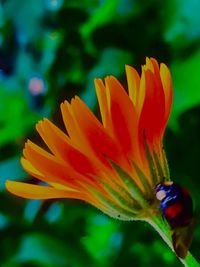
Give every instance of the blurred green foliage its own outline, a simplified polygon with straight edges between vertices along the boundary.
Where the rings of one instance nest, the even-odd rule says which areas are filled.
[[[56,266],[71,267],[85,267],[158,266],[182,266],[159,237],[148,225],[138,222],[121,222],[113,220],[86,204],[78,201],[26,201],[13,196],[5,191],[4,183],[7,178],[16,180],[31,179],[22,169],[19,162],[25,140],[29,138],[40,144],[40,140],[34,128],[35,123],[44,116],[50,117],[62,128],[61,117],[59,113],[59,103],[65,99],[69,99],[76,94],[80,95],[89,106],[96,112],[97,105],[93,85],[93,78],[114,74],[125,84],[124,64],[133,64],[140,72],[140,65],[144,64],[145,56],[153,56],[169,65],[172,72],[174,87],[174,100],[173,109],[165,139],[165,145],[171,169],[171,178],[188,187],[194,197],[196,208],[197,225],[191,251],[199,261],[200,231],[199,221],[200,201],[199,191],[200,183],[199,177],[200,119],[200,4],[199,0],[149,0],[72,0],[68,1],[60,0],[1,0],[0,5],[0,158],[0,267],[52,267]]]

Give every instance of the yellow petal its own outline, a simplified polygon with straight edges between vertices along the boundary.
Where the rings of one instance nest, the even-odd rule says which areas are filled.
[[[147,57],[146,58],[146,62],[145,69],[147,69],[151,71],[152,72],[154,72],[154,67],[151,60]]]
[[[135,106],[136,104],[136,99],[138,96],[139,90],[140,78],[136,70],[132,67],[128,65],[125,66],[126,70],[127,80],[128,84],[128,88],[129,96],[132,101]]]
[[[171,109],[173,96],[172,84],[172,80],[170,72],[167,66],[163,63],[161,63],[160,68],[160,74],[164,91],[165,97],[165,118],[167,122]]]
[[[52,187],[46,186],[35,185],[26,183],[7,180],[5,185],[7,190],[11,193],[17,195],[17,196],[29,199],[45,199],[64,198],[69,198],[85,200],[84,196],[82,194],[75,192],[70,191],[70,192],[63,190],[57,189]]]
[[[101,114],[102,122],[105,128],[109,129],[108,125],[110,124],[109,121],[110,121],[109,116],[108,109],[108,105],[106,95],[106,90],[102,80],[100,79],[95,79],[94,82],[99,105]]]
[[[20,161],[21,164],[25,171],[27,172],[33,176],[39,179],[41,179],[45,176],[40,172],[39,171],[39,170],[34,167],[28,160],[22,157]]]

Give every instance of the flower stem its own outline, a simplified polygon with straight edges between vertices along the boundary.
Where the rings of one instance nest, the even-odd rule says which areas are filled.
[[[165,220],[159,215],[155,216],[145,220],[159,233],[162,238],[167,244],[171,249],[174,253],[173,245],[172,244],[170,230],[169,226]],[[183,264],[186,267],[200,267],[200,265],[196,260],[191,254],[192,253],[188,252],[186,258],[184,259],[179,258],[179,259]]]

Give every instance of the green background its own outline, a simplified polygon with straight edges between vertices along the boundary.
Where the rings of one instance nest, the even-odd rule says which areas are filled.
[[[199,224],[200,198],[199,192],[200,178],[200,72],[200,1],[196,0],[98,0],[9,0],[0,2],[0,202],[0,267],[7,267],[112,267],[181,266],[181,264],[152,228],[142,222],[122,222],[113,220],[87,204],[76,200],[54,201],[28,201],[15,197],[5,191],[4,183],[6,179],[33,181],[21,168],[19,161],[27,137],[41,145],[41,141],[36,133],[34,126],[37,121],[43,117],[48,117],[63,129],[59,107],[60,102],[77,94],[98,114],[96,98],[94,93],[93,78],[114,74],[125,84],[124,64],[133,64],[140,72],[140,65],[145,63],[145,56],[152,56],[167,64],[172,72],[174,88],[174,99],[172,112],[165,137],[165,146],[170,166],[172,179],[186,186],[192,193],[195,204],[196,229],[191,249],[193,255],[200,261],[200,228]]]

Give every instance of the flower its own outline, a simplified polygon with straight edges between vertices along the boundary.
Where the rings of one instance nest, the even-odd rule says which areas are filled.
[[[128,220],[140,218],[147,216],[147,212],[153,207],[155,202],[154,189],[157,184],[170,178],[162,142],[165,129],[171,109],[172,99],[172,84],[170,72],[165,64],[161,63],[160,67],[154,58],[146,58],[146,63],[142,68],[141,78],[133,67],[126,65],[126,71],[128,86],[128,94],[116,78],[112,76],[106,77],[104,81],[95,78],[95,86],[101,114],[102,124],[93,114],[80,98],[76,96],[69,102],[65,101],[61,105],[62,116],[67,132],[63,132],[47,119],[38,122],[36,129],[46,144],[50,152],[43,149],[29,140],[26,142],[21,163],[24,169],[31,175],[42,181],[45,185],[30,184],[8,180],[6,184],[7,190],[18,196],[30,199],[70,198],[83,200],[95,206],[110,216],[124,220]]]

